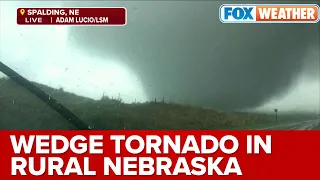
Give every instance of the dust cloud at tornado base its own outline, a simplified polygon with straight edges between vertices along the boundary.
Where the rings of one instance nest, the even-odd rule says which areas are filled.
[[[93,2],[50,2],[52,7],[57,6],[71,7],[86,6],[96,7],[103,6],[125,6],[128,11],[128,24],[123,27],[74,27],[28,28],[30,37],[37,37],[38,41],[51,45],[47,49],[56,49],[55,53],[51,52],[49,58],[45,58],[45,46],[36,45],[42,49],[43,54],[38,54],[30,48],[35,47],[35,43],[29,38],[21,48],[28,52],[28,60],[19,61],[5,60],[12,67],[17,67],[19,72],[33,80],[55,87],[62,86],[65,90],[97,99],[105,92],[110,96],[114,96],[119,93],[132,95],[125,102],[152,100],[156,98],[174,102],[224,110],[255,109],[266,111],[272,110],[276,107],[288,110],[310,111],[319,110],[319,39],[318,34],[320,25],[312,24],[222,24],[217,17],[220,4],[229,2],[192,1],[170,2],[163,1]],[[6,32],[18,37],[25,32],[13,26],[18,32],[13,31],[6,26]],[[48,2],[28,2],[29,7],[37,6],[48,7]],[[27,5],[15,2],[18,7]],[[11,45],[17,46],[11,38]],[[17,38],[16,44],[22,40]],[[48,37],[45,32],[53,35]],[[136,96],[134,91],[140,91]],[[28,67],[22,64],[28,63]]]
[[[319,39],[317,35],[319,31],[319,25],[313,24],[223,24],[218,21],[218,9],[223,2],[191,1],[180,2],[106,2],[107,6],[125,6],[128,10],[128,24],[124,27],[99,27],[71,28],[70,33],[80,48],[102,57],[106,55],[115,55],[134,70],[142,80],[144,89],[150,99],[169,99],[177,102],[227,110],[244,109],[249,109],[261,106],[271,108],[278,105],[284,108],[288,106],[276,102],[288,94],[292,96],[287,98],[296,100],[289,101],[291,106],[295,106],[294,101],[301,104],[288,109],[303,110],[304,105],[312,104],[312,110],[319,110],[319,85],[315,84],[319,81]],[[89,3],[80,3],[67,5],[75,6],[90,6]],[[301,85],[305,90],[299,90],[301,94],[293,91]],[[308,90],[306,82],[311,82],[312,91]],[[91,4],[91,6],[104,6],[102,2]],[[270,107],[270,102],[276,103]],[[309,105],[306,110],[310,109]]]

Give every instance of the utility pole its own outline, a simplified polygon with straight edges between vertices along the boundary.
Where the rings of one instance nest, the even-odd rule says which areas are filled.
[[[276,123],[277,125],[278,123],[278,114],[277,116],[278,112],[278,109],[273,110],[275,111]]]

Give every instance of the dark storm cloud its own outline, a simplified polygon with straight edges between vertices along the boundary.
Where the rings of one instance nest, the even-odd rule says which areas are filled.
[[[128,24],[124,27],[73,27],[70,32],[77,45],[95,56],[106,57],[117,56],[130,66],[141,78],[146,92],[150,98],[167,99],[179,102],[221,109],[237,109],[255,107],[260,105],[272,97],[287,90],[302,69],[307,48],[318,45],[314,35],[318,30],[317,25],[311,24],[221,24],[218,17],[218,9],[222,2],[199,2],[195,1],[173,2],[108,2],[90,3],[90,6],[125,6],[128,10]],[[66,4],[66,6],[89,6],[84,1],[76,4]]]

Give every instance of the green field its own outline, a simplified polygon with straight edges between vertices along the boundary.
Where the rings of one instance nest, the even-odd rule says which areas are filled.
[[[55,89],[39,84],[35,84],[40,88],[56,99],[80,118],[95,129],[196,129],[257,129],[275,125],[275,115],[239,112],[224,112],[185,105],[163,103],[161,102],[153,102],[126,104],[121,102],[121,100],[109,99],[108,97],[104,97],[97,101],[66,92],[61,89]],[[58,113],[35,96],[22,87],[11,80],[4,79],[0,79],[0,129],[74,129],[74,127]],[[279,115],[279,123],[283,123],[303,119],[310,115]]]

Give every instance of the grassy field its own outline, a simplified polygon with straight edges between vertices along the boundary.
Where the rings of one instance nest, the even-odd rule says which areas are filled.
[[[97,101],[66,92],[61,89],[55,89],[39,84],[35,84],[40,88],[59,101],[68,108],[82,120],[84,121],[95,129],[200,129],[254,129],[274,125],[275,121],[274,115],[261,114],[238,112],[223,112],[184,105],[163,103],[159,102],[157,103],[151,102],[141,103],[125,104],[118,100],[110,99],[106,96]],[[0,79],[0,129],[75,129],[71,124],[43,102],[25,89],[14,82],[6,79]],[[279,116],[279,122],[283,123],[294,120],[299,120],[296,115]]]

